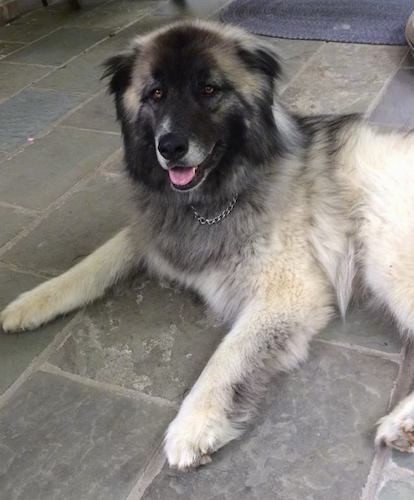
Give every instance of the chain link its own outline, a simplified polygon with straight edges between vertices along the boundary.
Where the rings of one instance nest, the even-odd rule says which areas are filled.
[[[192,205],[191,208],[196,219],[201,225],[212,225],[222,221],[224,219],[231,213],[238,199],[238,195],[236,194],[226,209],[223,210],[220,214],[213,218],[206,218],[200,215]]]

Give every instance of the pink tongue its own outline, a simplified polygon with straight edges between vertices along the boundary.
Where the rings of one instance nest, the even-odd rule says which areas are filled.
[[[194,179],[196,171],[196,167],[189,167],[185,168],[181,167],[175,167],[168,171],[170,179],[172,183],[178,186],[184,186],[190,183]]]

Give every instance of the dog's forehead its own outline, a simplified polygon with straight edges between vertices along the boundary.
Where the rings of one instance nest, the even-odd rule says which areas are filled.
[[[147,50],[151,70],[155,76],[160,75],[171,79],[175,82],[183,81],[194,78],[196,76],[209,76],[213,73],[218,73],[219,69],[216,63],[217,55],[226,46],[226,41],[216,33],[208,30],[193,26],[180,26],[160,34],[153,39]]]
[[[192,85],[205,83],[220,85],[224,84],[228,88],[234,88],[248,102],[252,102],[257,97],[261,97],[263,89],[267,89],[267,80],[263,77],[263,73],[256,68],[257,64],[252,64],[253,52],[258,48],[256,39],[237,28],[198,21],[189,23],[177,23],[136,38],[131,46],[136,58],[132,66],[131,84],[124,93],[123,101],[128,102],[127,108],[134,109],[139,108],[139,97],[149,85],[159,81],[170,88],[174,87],[181,91],[187,89]]]

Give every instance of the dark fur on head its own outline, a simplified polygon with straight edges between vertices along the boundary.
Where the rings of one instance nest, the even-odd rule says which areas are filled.
[[[241,194],[250,189],[258,189],[260,182],[275,157],[286,154],[292,136],[287,141],[285,123],[292,119],[280,106],[281,120],[285,122],[280,128],[272,108],[276,83],[281,73],[279,61],[273,49],[260,40],[233,29],[205,23],[181,22],[139,39],[129,51],[109,59],[106,63],[105,77],[110,77],[109,87],[115,98],[118,119],[121,123],[127,169],[132,178],[169,205],[194,203],[199,205],[220,206],[237,192]],[[199,140],[208,147],[217,144],[217,163],[202,184],[193,191],[186,193],[178,193],[172,190],[165,170],[161,168],[157,159],[155,139],[157,128],[166,115],[174,117],[173,127]],[[220,90],[218,98],[208,101],[197,96],[194,88],[211,80],[217,81]],[[169,95],[163,109],[152,102],[147,93],[151,85],[164,85]],[[136,109],[124,98],[127,92],[136,92]],[[292,122],[292,135],[296,133]]]

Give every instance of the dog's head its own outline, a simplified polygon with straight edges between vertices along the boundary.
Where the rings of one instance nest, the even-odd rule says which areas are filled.
[[[271,47],[260,40],[237,29],[211,23],[186,21],[172,25],[136,39],[129,50],[111,58],[106,63],[105,76],[110,76],[110,90],[114,95],[124,138],[127,167],[133,178],[156,190],[184,192],[213,192],[228,183],[228,192],[235,191],[235,170],[245,163],[260,165],[281,147],[279,127],[275,122],[273,103],[275,82],[281,72],[278,58]]]

